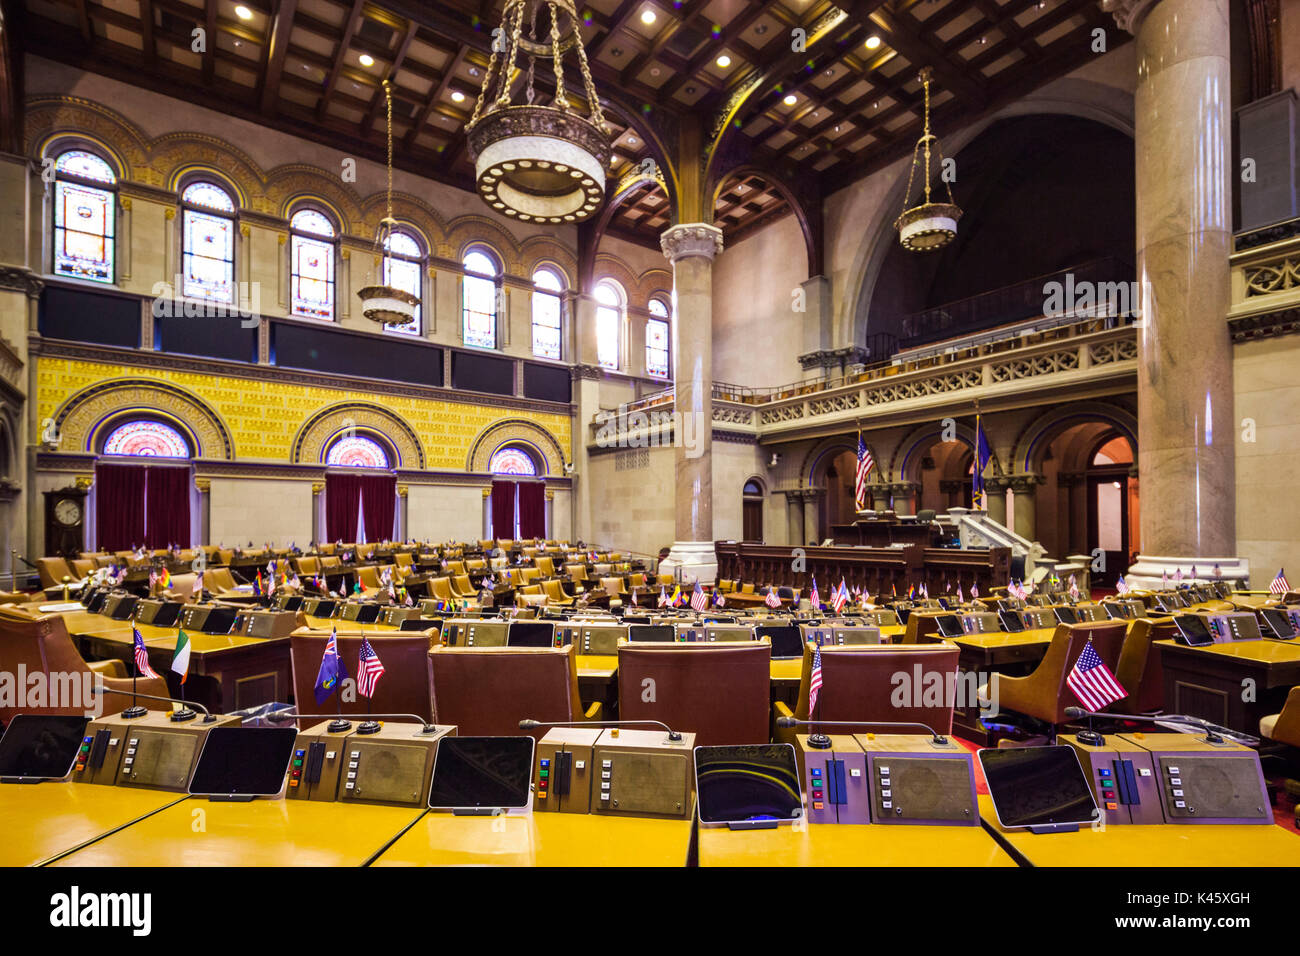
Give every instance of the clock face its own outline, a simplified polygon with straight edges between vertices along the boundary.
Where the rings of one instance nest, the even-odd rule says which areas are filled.
[[[54,513],[57,520],[65,526],[76,526],[82,519],[82,510],[80,504],[72,499],[62,499],[55,506]]]

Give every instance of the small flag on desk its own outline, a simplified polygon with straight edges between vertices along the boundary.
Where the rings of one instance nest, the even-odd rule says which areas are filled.
[[[972,582],[971,595],[972,600],[978,599],[978,587],[976,582]]]
[[[1183,574],[1180,567],[1175,570],[1175,584],[1181,584],[1183,578]]]
[[[960,581],[957,588],[957,600],[959,604],[964,603],[965,601],[961,584],[960,585]]]
[[[167,568],[164,567],[159,576],[159,582],[163,590],[171,586],[171,576]]]
[[[1123,575],[1121,575],[1117,578],[1116,585],[1116,591],[1118,595],[1124,595],[1129,591],[1129,587],[1124,579]]]
[[[332,628],[331,634],[325,649],[314,690],[318,706],[322,705],[336,689],[339,682],[347,677],[346,671],[337,649],[337,637],[336,628]]]
[[[814,610],[819,609],[820,605],[820,597],[815,578],[815,575],[812,579],[812,586],[810,596],[810,602]],[[834,593],[834,587],[833,589],[832,596]]]
[[[1214,576],[1216,579],[1220,579],[1222,576],[1222,572],[1219,564],[1215,563],[1213,570]]]
[[[630,600],[631,606],[638,607],[638,593],[639,589],[638,586],[633,586]]]
[[[657,606],[662,607],[667,606],[668,600],[665,588],[662,584]]]
[[[774,587],[769,584],[769,590],[764,600],[767,607],[775,609],[781,607],[781,601]]]
[[[720,608],[725,605],[725,599],[723,593],[719,590],[714,590],[714,606]]]
[[[1290,586],[1284,574],[1284,569],[1279,569],[1278,573],[1269,586],[1269,592],[1273,594],[1285,594],[1290,590]]]
[[[1126,696],[1127,692],[1117,681],[1101,660],[1089,639],[1074,666],[1067,677],[1067,682],[1073,692],[1088,711],[1099,711],[1109,704]]]
[[[1193,581],[1198,577],[1196,566],[1192,565],[1190,572],[1190,576]]]
[[[819,645],[814,651],[809,687],[809,717],[813,717],[822,683],[822,665]]]
[[[836,614],[841,613],[843,608],[848,602],[848,593],[842,580],[841,584],[833,589],[831,601],[832,606]]]
[[[1068,591],[1070,598],[1076,601],[1080,599],[1080,591],[1077,585],[1075,576],[1072,572],[1069,579],[1069,587]]]
[[[698,612],[706,611],[708,604],[708,599],[699,581],[697,579],[692,595],[690,603],[692,609]]]
[[[134,660],[139,676],[147,678],[156,678],[160,676],[150,668],[147,651],[142,635],[137,628],[133,627],[133,650]]]
[[[369,643],[368,638],[363,638],[359,656],[357,690],[360,695],[368,698],[372,697],[378,680],[385,673],[382,663]]]
[[[680,585],[676,585],[669,602],[671,606],[676,607],[681,605],[682,597]]]
[[[182,628],[178,633],[178,637],[171,666],[172,671],[180,675],[180,683],[184,685],[187,675],[190,661],[191,641]]]

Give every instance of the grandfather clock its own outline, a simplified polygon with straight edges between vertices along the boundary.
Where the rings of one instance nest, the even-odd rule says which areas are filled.
[[[87,489],[73,487],[54,491],[45,491],[45,553],[52,556],[74,557],[84,549]]]

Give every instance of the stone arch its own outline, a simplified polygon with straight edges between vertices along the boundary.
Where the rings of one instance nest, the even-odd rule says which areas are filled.
[[[711,214],[723,189],[731,179],[746,176],[756,176],[761,178],[778,192],[799,224],[801,233],[804,237],[807,273],[809,277],[821,274],[823,267],[821,252],[821,238],[817,233],[817,228],[800,198],[783,177],[762,166],[750,164],[742,164],[731,168],[717,177],[708,194],[708,208]]]
[[[484,428],[474,440],[467,455],[466,468],[469,473],[489,474],[489,463],[493,454],[504,445],[515,445],[526,446],[532,452],[535,459],[544,466],[544,476],[559,477],[564,475],[566,459],[560,442],[546,429],[528,419],[511,418],[499,420]]]
[[[426,465],[425,454],[418,436],[406,422],[383,406],[364,402],[342,402],[323,407],[306,419],[295,435],[290,450],[290,460],[295,463],[310,464],[322,464],[330,442],[342,432],[352,429],[380,439],[382,444],[394,452],[393,468],[424,469]]]
[[[1134,134],[1134,101],[1131,93],[1109,85],[1075,78],[1063,78],[944,138],[945,155],[954,157],[988,128],[1002,120],[1014,117],[1039,114],[1076,116],[1106,125],[1132,138]],[[850,291],[839,300],[834,321],[834,342],[854,345],[865,340],[870,301],[886,257],[897,237],[892,221],[902,211],[911,159],[910,155],[889,166],[891,183],[884,198],[868,218],[875,224],[864,232],[849,267],[843,288]],[[848,195],[846,205],[852,206],[854,197]],[[846,218],[853,217],[850,209]]]
[[[92,101],[66,96],[34,96],[27,100],[24,135],[30,155],[39,160],[46,154],[51,143],[66,138],[94,142],[110,153],[116,161],[120,179],[138,182],[152,182],[148,164],[149,141],[141,130],[119,113]]]
[[[433,207],[418,197],[408,193],[394,191],[393,197],[394,218],[403,224],[413,227],[424,245],[427,257],[437,256],[446,245],[447,225]],[[373,242],[378,234],[381,222],[386,214],[386,196],[382,191],[363,199],[360,204],[361,216],[358,225],[359,237]]]
[[[566,289],[573,290],[577,288],[577,262],[572,252],[549,235],[535,235],[525,239],[519,246],[522,275],[530,279],[539,266],[550,265],[562,274]]]
[[[800,468],[800,480],[806,487],[818,487],[824,484],[825,470],[833,460],[845,451],[857,452],[856,435],[842,435],[828,437],[817,442],[806,453]],[[881,466],[882,460],[873,443],[864,436],[864,441],[873,459],[876,463],[868,477],[868,483],[876,483],[884,480]]]
[[[896,480],[915,482],[920,481],[920,465],[923,454],[933,444],[943,440],[943,426],[937,422],[920,425],[908,433],[897,443],[890,462],[890,473]],[[962,422],[956,422],[954,440],[960,441],[971,449],[975,449],[975,431],[973,427]],[[993,470],[985,474],[996,474],[1002,470],[996,454],[990,446],[990,462]]]
[[[159,175],[166,189],[176,192],[180,179],[191,172],[200,170],[211,173],[232,186],[238,206],[242,209],[252,209],[264,199],[265,172],[246,153],[215,137],[197,133],[174,133],[166,135],[150,143],[150,165]]]
[[[591,279],[591,291],[603,279],[612,279],[623,288],[629,304],[640,299],[640,279],[627,263],[620,258],[609,253],[598,253],[595,259],[595,265]]]
[[[316,202],[329,207],[339,219],[339,230],[341,235],[357,236],[363,218],[361,203],[355,192],[340,182],[337,176],[319,168],[305,164],[292,164],[275,168],[269,175],[266,187],[267,212],[288,221],[294,206],[301,202]]]
[[[1137,417],[1130,411],[1120,406],[1102,402],[1091,401],[1074,403],[1053,408],[1043,415],[1029,421],[1018,434],[1013,445],[1012,465],[1019,472],[1039,473],[1044,451],[1060,433],[1073,426],[1091,422],[1109,423],[1128,442],[1133,453],[1133,463],[1136,468],[1139,453]]]
[[[502,263],[504,274],[518,276],[522,275],[522,260],[519,243],[507,229],[487,217],[476,215],[464,215],[453,220],[448,224],[447,245],[444,256],[460,262],[471,245],[484,244],[493,248]]]
[[[99,382],[68,397],[55,413],[54,420],[61,449],[95,453],[106,426],[117,423],[132,413],[159,417],[176,426],[190,440],[193,458],[233,460],[236,454],[231,433],[221,416],[199,396],[170,383],[147,379],[121,378]]]

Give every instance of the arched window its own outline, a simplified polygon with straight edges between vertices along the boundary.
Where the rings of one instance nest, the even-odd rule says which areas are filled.
[[[149,457],[190,458],[189,444],[178,430],[161,422],[150,420],[137,420],[124,423],[115,427],[106,438],[103,448],[103,455]]]
[[[497,348],[497,294],[500,272],[495,261],[484,251],[476,249],[467,253],[462,262],[465,272],[463,279],[463,338],[466,345],[489,349]]]
[[[494,453],[489,462],[489,471],[494,474],[534,476],[538,473],[536,464],[530,455],[516,447],[503,447]]]
[[[646,321],[646,370],[648,375],[667,378],[669,374],[669,345],[670,331],[668,306],[660,299],[654,298],[649,301],[649,310],[652,317]]]
[[[115,251],[116,175],[107,162],[95,154],[82,150],[68,150],[59,155],[55,162],[54,219],[54,253],[53,270],[55,274],[111,284],[115,281]]]
[[[556,271],[545,267],[537,270],[533,275],[534,289],[532,296],[532,346],[534,355],[557,360],[561,358],[561,326],[562,302],[560,294],[563,290],[563,284]]]
[[[181,193],[182,215],[182,254],[184,274],[182,296],[234,303],[234,262],[235,206],[228,191],[210,182],[200,181],[188,185]]]
[[[385,241],[385,255],[383,259],[383,284],[409,293],[417,298],[422,298],[422,278],[424,270],[424,255],[418,240],[409,232],[399,229],[391,232]],[[386,325],[385,330],[418,335],[421,329],[421,305],[416,305],[413,321],[404,325]]]
[[[391,468],[388,453],[376,440],[360,435],[347,435],[338,439],[330,446],[326,458],[326,465],[381,469]]]
[[[598,364],[604,368],[619,369],[621,335],[624,304],[625,300],[622,290],[613,281],[605,280],[595,286],[594,295],[597,303],[596,318],[597,352]]]
[[[290,221],[291,243],[291,314],[333,320],[335,295],[335,227],[325,215],[313,208],[304,208],[294,213]]]

